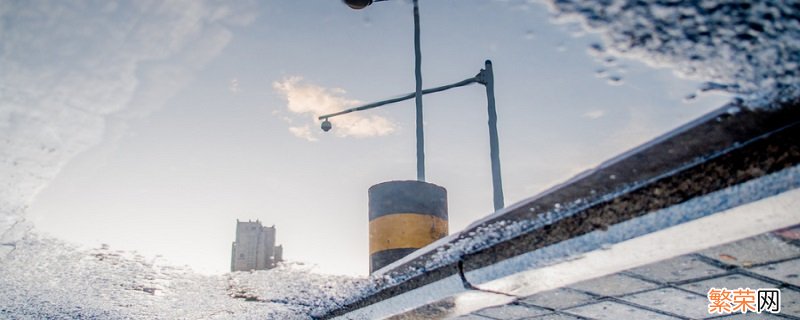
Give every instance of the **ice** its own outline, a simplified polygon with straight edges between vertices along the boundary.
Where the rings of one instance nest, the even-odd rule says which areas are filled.
[[[730,1],[678,1],[662,0],[646,2],[627,0],[593,1],[571,0],[547,0],[558,20],[570,22],[577,21],[603,36],[604,44],[594,43],[588,48],[592,54],[611,54],[639,60],[658,66],[668,66],[686,76],[715,83],[712,87],[703,90],[723,90],[737,94],[752,107],[769,106],[776,101],[787,101],[800,96],[800,71],[797,67],[800,62],[800,1],[766,1],[752,2]]]
[[[359,296],[372,286],[366,278],[315,274],[311,266],[294,263],[283,264],[272,270],[233,273],[215,276],[200,275],[185,267],[177,267],[160,263],[157,259],[144,257],[132,252],[116,251],[106,246],[91,250],[82,250],[57,240],[38,236],[31,232],[16,243],[16,248],[0,261],[0,318],[63,319],[309,319],[311,314],[322,314]]]
[[[613,75],[608,77],[607,82],[609,85],[613,85],[618,86],[624,84],[623,78],[621,76],[615,75]]]
[[[211,1],[196,1],[180,4],[115,3],[99,6],[88,1],[62,2],[5,2],[0,2],[0,122],[0,259],[12,249],[14,245],[32,226],[24,220],[25,211],[36,193],[53,179],[67,162],[78,154],[99,143],[109,129],[109,118],[114,117],[118,120],[145,115],[156,109],[179,90],[191,73],[205,65],[229,40],[229,27],[247,19],[247,9],[238,4],[225,7]],[[152,78],[165,81],[151,87],[145,86],[144,79]],[[153,61],[179,60],[186,63],[167,65]]]
[[[466,254],[563,218],[593,203],[581,202],[563,204],[553,210],[539,208],[536,220],[511,223],[502,220],[484,227],[456,243],[440,248],[430,263],[409,274],[370,278],[354,278],[316,274],[310,266],[290,262],[272,270],[207,276],[128,252],[119,252],[106,247],[86,251],[53,239],[36,235],[23,217],[32,198],[77,154],[98,143],[107,129],[107,117],[126,110],[137,84],[136,72],[160,77],[159,69],[145,70],[142,63],[174,56],[199,63],[185,67],[189,70],[201,69],[207,59],[189,44],[197,42],[202,25],[219,32],[215,37],[199,37],[220,42],[207,47],[214,48],[225,43],[226,26],[213,15],[215,3],[193,2],[202,14],[185,21],[171,22],[172,17],[189,17],[179,6],[164,8],[164,16],[151,21],[141,21],[135,13],[118,28],[111,27],[120,21],[95,20],[89,21],[73,20],[72,7],[54,2],[30,21],[62,20],[30,26],[35,33],[14,38],[0,29],[0,48],[4,52],[0,77],[0,285],[0,318],[65,319],[249,319],[308,319],[434,268],[455,261]],[[693,100],[700,92],[723,91],[736,93],[753,108],[800,97],[800,3],[796,1],[753,2],[715,1],[546,0],[558,19],[580,21],[580,25],[603,35],[603,43],[595,43],[588,49],[604,64],[597,76],[622,85],[617,56],[673,68],[686,76],[706,81],[688,100]],[[109,47],[75,48],[76,36],[58,28],[62,24],[103,31]],[[6,3],[0,13],[13,26],[20,26],[11,13],[17,4]],[[132,41],[142,49],[114,57],[115,50]],[[58,47],[59,60],[40,53],[44,43]],[[84,69],[74,70],[58,61],[77,61]],[[141,104],[157,106],[168,95]],[[160,31],[176,27],[180,32],[169,34]],[[566,51],[565,43],[557,43],[555,50]],[[528,31],[523,38],[533,39],[536,33]],[[126,11],[145,10],[132,4]],[[53,73],[64,77],[56,82]],[[179,86],[165,91],[176,92]],[[148,110],[132,110],[138,114]]]

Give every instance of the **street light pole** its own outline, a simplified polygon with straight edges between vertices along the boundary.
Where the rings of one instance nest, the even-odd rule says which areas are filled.
[[[320,116],[322,130],[327,132],[333,128],[329,118],[352,112],[365,110],[414,98],[416,107],[417,181],[390,181],[372,186],[369,190],[369,206],[370,272],[383,268],[413,251],[448,235],[447,194],[444,188],[425,182],[425,164],[422,96],[427,93],[439,92],[477,82],[486,86],[488,106],[494,201],[495,211],[500,210],[504,205],[500,172],[493,76],[491,61],[487,60],[484,67],[476,76],[449,85],[422,90],[420,34],[420,24],[418,0],[413,1],[415,68],[415,92],[401,97],[385,100],[338,112]],[[352,9],[362,9],[374,3],[387,0],[342,0]]]
[[[486,59],[484,68],[479,75],[486,88],[488,108],[488,120],[490,144],[490,153],[493,182],[494,208],[498,210],[504,207],[504,197],[502,187],[501,170],[499,156],[499,145],[497,129],[497,117],[495,105],[494,84],[492,62]]]
[[[425,182],[425,166],[424,143],[423,115],[422,92],[421,59],[420,36],[420,22],[419,15],[418,0],[413,0],[414,30],[415,60],[415,81],[416,85],[415,90],[416,118],[417,166],[417,180]]]
[[[323,131],[328,131],[332,129],[332,125],[329,120],[330,118],[354,112],[367,110],[415,98],[420,95],[435,93],[475,83],[480,83],[486,87],[488,110],[488,119],[490,146],[490,153],[492,177],[493,189],[493,197],[494,209],[497,210],[504,208],[504,197],[502,185],[500,161],[499,156],[499,142],[497,128],[497,117],[495,104],[493,70],[491,60],[485,60],[485,67],[475,76],[461,81],[446,85],[423,90],[398,97],[367,104],[333,113],[319,116],[318,119],[323,121],[321,126]]]
[[[422,92],[421,58],[420,33],[420,24],[418,0],[413,0],[414,36],[415,66],[415,91],[416,115],[416,144],[417,166],[417,181],[425,182],[425,166],[424,143],[423,113]],[[386,1],[388,0],[343,0],[351,9],[362,9],[370,5],[374,2]]]

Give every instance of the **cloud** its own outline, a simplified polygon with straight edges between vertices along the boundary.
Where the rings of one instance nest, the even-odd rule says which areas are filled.
[[[312,134],[310,125],[306,125],[304,126],[291,126],[289,127],[289,131],[296,136],[300,138],[302,138],[312,142],[318,141],[318,139]]]
[[[48,183],[71,158],[119,130],[128,120],[146,116],[160,108],[173,96],[193,80],[197,73],[219,54],[232,38],[231,27],[251,23],[255,17],[250,3],[244,1],[228,4],[211,1],[142,1],[97,3],[89,1],[77,0],[69,2],[49,1],[0,2],[0,53],[0,167],[0,243],[12,242],[19,236],[8,237],[11,226],[20,226],[26,209],[38,191]]]
[[[604,116],[605,115],[605,111],[603,110],[593,110],[585,113],[581,116],[592,119],[597,119]]]
[[[237,94],[241,92],[243,90],[241,90],[238,78],[234,78],[230,80],[229,87],[229,91],[234,94]]]
[[[288,111],[297,115],[308,115],[315,124],[319,124],[318,117],[322,115],[332,113],[360,105],[361,101],[348,99],[342,96],[346,93],[343,89],[335,88],[327,88],[304,82],[301,77],[291,77],[273,83],[273,88],[286,97]],[[396,130],[396,125],[382,116],[353,113],[337,117],[331,120],[334,124],[333,132],[340,137],[367,137],[388,135]],[[310,130],[310,125],[303,126],[293,126],[289,128],[290,132],[299,137],[313,142],[316,136],[315,131]]]

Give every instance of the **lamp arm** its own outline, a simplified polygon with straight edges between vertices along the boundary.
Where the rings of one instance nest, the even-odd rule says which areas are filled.
[[[359,111],[367,110],[385,105],[399,102],[415,98],[415,93],[411,93],[398,97],[364,105],[344,110],[334,113],[323,115],[318,117],[318,120],[322,120],[337,116]],[[422,90],[422,95],[448,90],[453,88],[465,86],[474,83],[478,83],[479,81],[477,77],[473,77],[451,84]]]

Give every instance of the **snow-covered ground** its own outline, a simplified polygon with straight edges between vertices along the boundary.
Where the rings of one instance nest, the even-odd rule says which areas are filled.
[[[269,271],[239,272],[216,276],[200,275],[187,268],[164,265],[131,252],[118,251],[105,247],[89,250],[82,250],[59,241],[30,233],[15,243],[16,248],[0,262],[0,319],[178,319],[308,319],[311,314],[321,314],[367,291],[372,286],[367,279],[314,273],[311,267],[294,263],[287,263]]]
[[[216,276],[199,275],[187,269],[172,267],[129,253],[103,248],[87,251],[36,234],[25,220],[25,212],[36,193],[49,183],[70,159],[98,142],[106,130],[106,117],[130,99],[130,82],[108,87],[106,77],[127,79],[135,72],[125,67],[154,58],[150,53],[158,50],[131,52],[120,61],[106,61],[103,55],[138,38],[121,38],[77,62],[87,64],[87,70],[104,71],[109,74],[66,74],[70,81],[49,84],[46,91],[29,91],[46,70],[27,70],[19,60],[29,61],[37,56],[0,55],[0,163],[0,318],[40,319],[200,319],[231,318],[306,319],[373,291],[380,285],[375,281],[317,274],[304,265],[288,264],[274,270]],[[785,1],[749,3],[729,1],[579,1],[553,0],[548,4],[561,18],[582,20],[587,27],[604,35],[605,43],[592,46],[601,55],[621,55],[675,68],[686,74],[709,82],[702,90],[718,89],[735,92],[755,105],[798,96],[800,57],[800,1]],[[184,45],[189,41],[200,42],[196,28],[211,28],[218,37],[206,38],[212,51],[228,37],[224,14],[214,10],[213,5],[197,3],[198,9],[192,17],[180,12],[165,12],[164,18],[185,17],[178,24],[188,26],[184,33],[147,43],[148,47],[194,57],[197,64],[172,73],[192,72],[206,64],[195,47]],[[9,29],[0,29],[0,49],[7,53],[10,46],[22,46],[35,52],[39,44],[11,36]],[[92,97],[122,97],[122,101],[88,99]],[[40,31],[49,32],[57,24],[43,24]],[[58,65],[41,61],[42,66],[62,70]],[[4,1],[0,6],[0,16],[5,20],[3,7],[12,5]],[[54,18],[70,19],[69,14]],[[154,27],[164,24],[156,20]]]
[[[566,0],[548,0],[548,4],[562,20],[578,20],[588,29],[601,33],[605,43],[593,45],[591,49],[598,54],[622,55],[656,65],[671,67],[685,75],[708,81],[699,91],[720,90],[736,93],[755,106],[764,106],[775,100],[797,97],[800,83],[800,4],[796,1],[759,1],[755,2],[719,0],[683,1],[664,0],[640,2],[628,0],[596,1]]]

